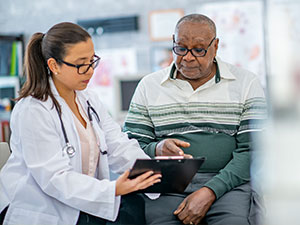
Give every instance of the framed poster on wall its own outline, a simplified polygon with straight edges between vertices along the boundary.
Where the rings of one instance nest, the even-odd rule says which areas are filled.
[[[113,95],[114,91],[113,88],[113,84],[114,76],[128,76],[132,74],[137,74],[137,56],[135,48],[114,48],[112,49],[103,49],[95,51],[97,55],[101,55],[101,60],[97,68],[95,68],[93,76],[90,81],[88,87],[94,91],[99,97],[99,98],[111,114],[115,111],[114,99]]]
[[[197,12],[205,15],[211,18],[215,22],[217,30],[217,36],[219,39],[219,43],[218,56],[225,61],[238,66],[242,67],[251,71],[258,75],[263,86],[266,87],[266,68],[265,57],[264,34],[264,8],[263,1],[259,0],[253,0],[249,1],[233,1],[205,3],[198,7]]]
[[[174,32],[175,26],[178,20],[184,15],[184,11],[181,9],[172,9],[168,10],[159,10],[151,11],[149,15],[149,29],[150,39],[153,41],[165,41],[172,40],[172,35]]]

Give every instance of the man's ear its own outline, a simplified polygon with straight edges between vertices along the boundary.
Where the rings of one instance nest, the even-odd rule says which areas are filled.
[[[215,43],[215,52],[217,52],[219,43],[219,38],[216,38]]]
[[[49,68],[53,75],[54,74],[59,74],[60,72],[60,68],[57,63],[57,61],[53,58],[49,58],[47,61],[48,68]]]

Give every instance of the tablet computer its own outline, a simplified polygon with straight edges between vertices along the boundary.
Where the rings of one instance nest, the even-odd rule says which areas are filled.
[[[161,182],[147,188],[138,192],[147,193],[183,193],[185,189],[188,185],[205,160],[205,157],[187,159],[180,157],[159,157],[152,159],[137,159],[133,167],[130,171],[129,178],[132,179],[146,172],[151,170],[155,173],[161,173],[162,175]]]

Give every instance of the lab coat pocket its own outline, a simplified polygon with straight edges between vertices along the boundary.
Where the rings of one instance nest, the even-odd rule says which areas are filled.
[[[100,158],[99,165],[98,178],[101,179],[110,179],[109,166],[108,159],[107,155],[101,155]]]
[[[42,225],[40,224],[47,225],[57,225],[58,223],[58,217],[51,215],[35,211],[19,208],[15,208],[10,206],[8,210],[4,221],[4,225],[20,225],[18,224],[27,225]]]

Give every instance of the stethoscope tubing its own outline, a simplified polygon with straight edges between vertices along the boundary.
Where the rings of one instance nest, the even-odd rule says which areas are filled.
[[[66,154],[71,158],[75,155],[76,151],[74,147],[69,142],[69,141],[64,124],[62,120],[61,114],[57,106],[55,104],[56,111],[57,111],[61,126],[65,142],[65,145],[62,150],[63,151],[63,155]],[[88,109],[87,110],[88,117],[90,122],[91,122],[92,126],[94,126],[94,122],[93,119],[92,114],[94,114],[98,124],[100,123],[100,118],[98,114],[95,109],[91,106],[90,102],[87,100]],[[102,154],[107,154],[107,151],[102,151],[99,146],[99,149]],[[98,136],[96,133],[96,137],[98,141]]]

